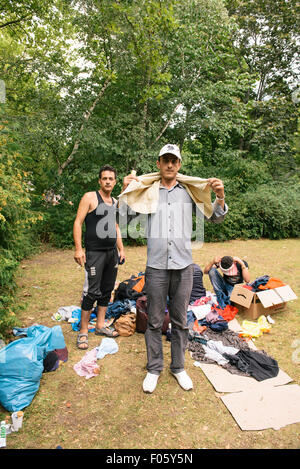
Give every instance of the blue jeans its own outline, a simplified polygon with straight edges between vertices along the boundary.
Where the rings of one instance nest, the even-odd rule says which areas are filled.
[[[228,283],[218,271],[218,270],[214,267],[210,269],[209,274],[210,280],[218,300],[219,306],[223,309],[227,306],[225,305],[231,304],[230,301],[230,296],[234,287],[234,286]]]

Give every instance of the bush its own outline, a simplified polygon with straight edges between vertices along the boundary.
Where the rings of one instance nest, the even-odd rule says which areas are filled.
[[[0,138],[0,150],[1,154],[0,167],[0,183],[1,187],[0,198],[0,336],[4,337],[9,329],[16,324],[17,319],[15,314],[11,309],[14,300],[15,284],[14,277],[19,261],[35,250],[38,244],[34,238],[34,233],[32,229],[36,222],[42,215],[32,210],[31,205],[31,201],[30,186],[28,182],[28,174],[22,170],[21,157],[18,146],[15,142],[12,136],[12,131],[3,126]]]
[[[244,220],[245,224],[244,229],[248,236],[246,237],[265,237],[271,239],[277,239],[293,237],[300,237],[300,211],[299,188],[299,183],[294,185],[290,185],[278,184],[263,186],[253,192],[248,193],[243,202],[245,215]],[[256,228],[256,233],[252,230]],[[257,234],[257,236],[252,235]]]
[[[219,224],[206,223],[205,228],[205,241],[222,241],[239,238],[244,239],[257,239],[263,237],[271,239],[279,239],[300,236],[300,215],[299,182],[292,185],[276,184],[263,185],[238,197],[230,196],[226,199],[229,209],[229,211],[223,223]]]
[[[14,276],[16,269],[18,265],[18,261],[14,258],[11,252],[6,250],[1,250],[0,253],[0,337],[4,338],[8,333],[9,329],[10,329],[18,324],[18,321],[14,311],[12,311],[11,307],[13,303],[13,300],[16,287],[14,280]]]
[[[37,225],[40,238],[43,242],[48,243],[58,248],[65,249],[74,247],[73,234],[73,225],[76,215],[77,207],[72,206],[67,202],[63,200],[57,205],[49,205],[45,208],[43,221]]]

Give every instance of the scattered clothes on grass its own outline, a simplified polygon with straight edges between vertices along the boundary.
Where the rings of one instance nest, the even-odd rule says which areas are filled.
[[[117,342],[112,338],[103,338],[101,343],[99,347],[97,347],[97,354],[96,358],[98,359],[102,359],[105,355],[110,354],[114,354],[118,352],[119,348]]]
[[[277,361],[271,357],[266,354],[263,354],[258,351],[250,350],[240,350],[237,354],[233,355],[223,354],[224,358],[228,359],[228,361],[239,369],[248,373],[254,378],[258,381],[262,381],[266,379],[272,378],[277,376],[279,372],[279,367]]]
[[[228,329],[217,333],[208,327],[204,332],[201,333],[192,329],[189,330],[189,338],[187,348],[192,354],[192,358],[199,362],[208,363],[216,363],[233,374],[245,376],[251,376],[259,381],[277,376],[279,370],[277,361],[262,350],[253,351],[245,341],[235,332]]]
[[[81,309],[77,307],[79,306],[72,305],[70,306],[64,306],[59,308],[57,312],[53,315],[51,319],[58,321],[68,321],[73,317],[72,314],[74,310]]]
[[[85,379],[89,379],[98,375],[100,371],[100,369],[98,365],[97,364],[97,347],[95,348],[86,352],[83,358],[77,363],[73,366],[73,368],[78,375],[87,378]]]

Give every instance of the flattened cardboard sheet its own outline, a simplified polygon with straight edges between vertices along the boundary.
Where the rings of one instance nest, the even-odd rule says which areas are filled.
[[[277,430],[287,425],[300,422],[300,387],[296,384],[283,386],[266,388],[259,390],[244,391],[240,393],[229,394],[221,397],[223,402],[230,412],[242,430],[262,430],[270,428]]]
[[[218,365],[205,363],[195,362],[195,366],[199,366],[216,391],[222,393],[238,393],[244,391],[262,389],[284,385],[294,380],[283,371],[281,369],[276,377],[268,379],[262,381],[258,381],[254,378],[230,373],[230,372]]]
[[[277,430],[287,425],[300,422],[300,387],[295,384],[287,384],[293,381],[285,372],[280,369],[278,375],[274,378],[258,381],[251,377],[247,377],[233,374],[216,364],[208,364],[195,361],[194,365],[200,367],[217,392],[224,393],[230,393],[220,397],[222,401],[238,424],[242,430],[252,430],[256,431],[271,428]],[[236,318],[228,323],[229,328],[235,332],[239,332],[242,328]],[[257,348],[251,340],[248,345],[254,350]]]

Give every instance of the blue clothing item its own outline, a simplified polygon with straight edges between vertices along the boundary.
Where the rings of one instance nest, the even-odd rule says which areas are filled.
[[[29,405],[34,397],[39,388],[40,381],[44,368],[43,361],[48,353],[56,349],[62,349],[66,347],[61,327],[57,326],[50,328],[41,325],[37,325],[26,328],[27,329],[22,331],[27,333],[27,337],[21,338],[10,343],[5,347],[0,350],[0,404],[7,410],[13,412],[21,410]]]
[[[105,319],[109,319],[113,318],[117,319],[123,314],[124,314],[132,309],[131,308],[136,306],[136,301],[134,300],[124,299],[126,300],[119,300],[113,303],[109,303],[105,316]]]
[[[75,331],[80,331],[81,313],[81,308],[76,308],[72,313],[72,318],[76,319],[76,321],[72,323],[72,329]],[[97,316],[97,314],[93,311],[90,316],[90,321],[96,318]],[[96,329],[89,329],[89,332],[92,332]]]
[[[219,316],[220,321],[213,322],[213,323],[208,321],[205,319],[201,320],[199,324],[202,326],[206,326],[216,332],[220,332],[228,329],[228,325],[227,321],[224,320],[222,316]]]
[[[118,352],[119,348],[117,343],[114,339],[110,338],[103,338],[101,343],[99,347],[97,347],[97,354],[96,358],[98,359],[102,359],[105,355],[109,354],[113,354],[117,352]]]
[[[248,284],[252,287],[253,292],[254,291],[260,291],[258,287],[261,285],[265,285],[269,280],[271,278],[267,275],[265,275],[257,278],[252,282]]]
[[[105,315],[105,319],[110,319],[112,318],[117,319],[123,314],[129,311],[136,306],[136,302],[137,301],[133,300],[126,299],[122,301],[120,300],[113,303],[109,303]],[[72,329],[75,331],[80,331],[81,313],[81,308],[76,308],[72,313],[72,318],[75,318],[76,320],[72,325]],[[92,312],[90,316],[90,322],[92,323],[95,318],[97,318],[97,307],[95,307]],[[96,329],[92,328],[93,329],[89,329],[89,332],[92,332]]]
[[[190,323],[194,323],[196,319],[196,318],[192,310],[188,310],[190,311],[187,311],[187,324],[189,325]]]
[[[210,269],[209,274],[210,280],[214,290],[217,297],[218,302],[219,306],[223,309],[225,309],[226,305],[232,304],[230,302],[230,298],[234,285],[229,284],[218,271],[218,270],[214,267]]]

